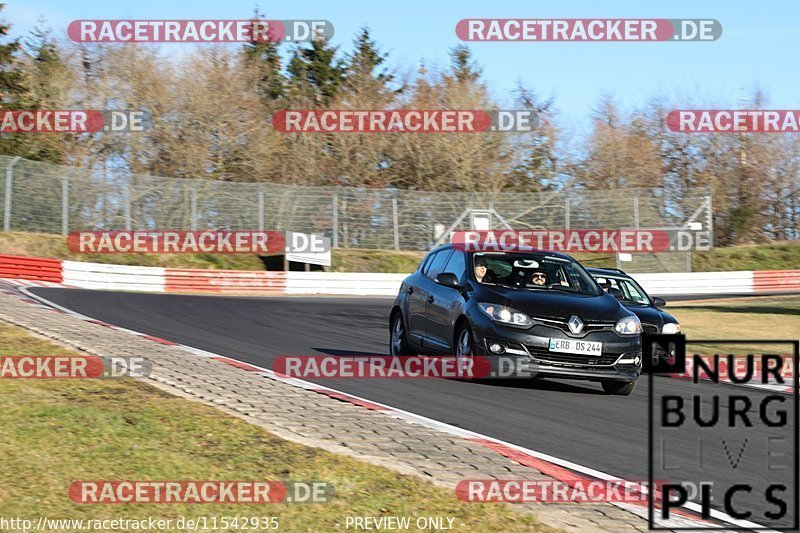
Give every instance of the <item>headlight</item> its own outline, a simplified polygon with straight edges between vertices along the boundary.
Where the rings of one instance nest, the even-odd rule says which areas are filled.
[[[514,309],[496,304],[486,303],[479,303],[478,306],[481,311],[490,317],[493,321],[514,326],[523,327],[530,327],[535,322],[530,316]]]
[[[615,331],[622,335],[627,335],[642,334],[642,329],[639,318],[635,316],[630,316],[620,319],[615,326]]]
[[[681,325],[678,323],[665,323],[662,328],[662,334],[676,334],[681,332]]]

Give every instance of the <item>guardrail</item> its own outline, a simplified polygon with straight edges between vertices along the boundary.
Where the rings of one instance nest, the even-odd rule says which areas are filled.
[[[165,292],[237,293],[280,294],[286,293],[287,287],[287,273],[283,272],[211,270],[193,269],[165,269]]]
[[[0,278],[21,279],[52,282],[79,288],[132,291],[229,294],[280,294],[309,295],[320,294],[374,296],[394,296],[406,274],[305,272],[228,271],[222,270],[179,269],[102,264],[13,256],[0,254]],[[735,294],[768,294],[782,292],[800,292],[800,270],[779,271],[758,271],[639,274],[632,274],[652,296]]]
[[[90,289],[159,292],[165,292],[165,268],[90,263],[71,261],[63,261],[63,283],[69,286]]]
[[[402,281],[409,274],[388,274],[372,273],[368,274],[356,273],[302,272],[288,272],[286,294],[330,294],[380,296],[396,296]]]
[[[800,271],[796,270],[787,271],[759,271],[753,272],[753,282],[754,292],[779,292],[800,291]]]
[[[61,261],[57,260],[16,256],[6,255],[0,255],[0,278],[23,279],[59,283],[63,282]]]
[[[707,272],[683,273],[635,274],[631,274],[642,286],[648,294],[654,296],[728,294],[749,294],[754,292],[754,271],[735,271],[733,272]]]

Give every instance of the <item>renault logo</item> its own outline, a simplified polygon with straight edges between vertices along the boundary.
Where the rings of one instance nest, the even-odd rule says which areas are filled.
[[[579,334],[583,330],[584,324],[582,320],[578,316],[572,315],[567,322],[571,332],[574,334]]]

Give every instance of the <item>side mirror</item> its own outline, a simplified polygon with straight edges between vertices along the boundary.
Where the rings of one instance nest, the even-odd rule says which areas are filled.
[[[652,300],[653,300],[653,304],[657,307],[661,307],[666,306],[667,303],[665,299],[660,297],[653,297]]]
[[[458,279],[454,273],[447,272],[443,272],[436,276],[435,281],[438,284],[460,290],[461,286]]]

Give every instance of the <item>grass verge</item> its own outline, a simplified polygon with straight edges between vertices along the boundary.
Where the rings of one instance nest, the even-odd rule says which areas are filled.
[[[690,343],[695,339],[732,339],[757,340],[774,339],[778,340],[797,339],[800,332],[800,296],[773,296],[689,301],[671,303],[664,309],[674,315],[682,325],[682,330]],[[774,353],[778,351],[787,355],[788,345],[778,347],[752,343],[740,345],[700,345],[693,343],[687,346],[687,350],[697,350],[699,346],[709,349],[715,349],[722,353]]]
[[[334,531],[347,515],[372,516],[455,516],[454,529],[465,531],[551,531],[530,515],[519,513],[504,505],[479,505],[460,502],[451,491],[440,489],[424,481],[324,451],[286,442],[255,426],[201,404],[169,395],[144,383],[128,379],[82,380],[0,380],[0,425],[3,429],[3,459],[0,464],[0,514],[6,518],[19,517],[37,520],[39,516],[74,519],[155,518],[166,519],[233,516],[278,516],[281,531]],[[334,484],[337,495],[327,504],[220,505],[108,505],[74,504],[66,493],[72,480],[321,480]],[[68,351],[16,328],[0,324],[0,356],[27,354],[60,355]]]

